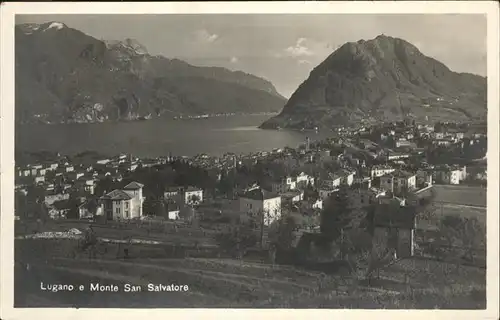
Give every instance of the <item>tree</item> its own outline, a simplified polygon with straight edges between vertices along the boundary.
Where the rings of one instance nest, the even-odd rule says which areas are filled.
[[[159,201],[156,205],[155,211],[155,215],[159,217],[163,217],[167,216],[167,214],[166,205],[164,201]]]
[[[351,230],[343,234],[344,239],[342,245],[344,248],[342,249],[346,255],[345,259],[349,264],[351,271],[351,275],[356,283],[367,279],[369,284],[376,273],[379,277],[379,270],[393,258],[393,251],[383,244],[383,240],[373,238],[371,234],[365,230],[358,229],[356,230]]]
[[[89,199],[87,202],[86,207],[87,205],[87,209],[94,219],[96,218],[97,212],[99,205],[96,199]]]
[[[144,215],[153,215],[155,212],[155,207],[157,200],[156,200],[151,197],[146,197],[145,201],[143,203],[143,211]]]
[[[79,219],[80,217],[78,208],[81,203],[80,202],[78,197],[76,193],[71,193],[67,202],[67,207],[69,210],[67,214],[67,218],[70,219]]]
[[[274,246],[279,250],[287,251],[292,247],[295,236],[294,232],[297,227],[297,223],[293,216],[285,216],[273,223],[269,231],[269,236],[270,244]]]
[[[363,210],[353,208],[350,203],[348,187],[343,186],[330,197],[321,213],[321,232],[332,240],[338,239],[345,228],[359,227],[361,223],[366,217],[366,212]]]
[[[466,220],[460,233],[460,237],[464,246],[466,250],[466,258],[473,263],[474,259],[474,251],[478,250],[485,249],[486,243],[486,231],[483,225],[479,222],[477,218],[466,219]]]
[[[200,201],[200,197],[197,195],[196,194],[192,195],[189,199],[189,203],[192,205],[196,204]]]
[[[457,216],[447,215],[441,220],[439,228],[441,234],[447,241],[450,250],[455,251],[452,249],[461,244],[463,250],[465,250],[465,258],[472,262],[474,261],[474,253],[476,250],[484,248],[486,239],[484,226],[475,218],[467,219],[469,218],[462,218]]]
[[[108,176],[104,178],[99,180],[96,185],[95,191],[94,193],[99,196],[101,196],[112,191],[114,188],[115,190],[116,185],[112,178]]]

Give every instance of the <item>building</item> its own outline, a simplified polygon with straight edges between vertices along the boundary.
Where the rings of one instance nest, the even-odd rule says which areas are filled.
[[[102,209],[107,220],[115,220],[139,218],[143,216],[143,208],[144,198],[142,195],[142,191],[143,185],[136,182],[131,182],[121,190],[114,190],[104,196],[100,199]]]
[[[131,211],[132,203],[132,197],[123,190],[113,190],[113,191],[100,198],[101,203],[102,203],[101,207],[107,220],[112,220],[131,219],[132,217]]]
[[[374,217],[374,233],[373,240],[374,252],[393,252],[395,258],[402,258],[414,256],[415,244],[416,214],[414,207],[401,206],[387,203],[389,204],[380,204],[376,206]]]
[[[271,183],[271,190],[273,193],[282,194],[286,192],[287,192],[288,189],[287,184],[281,181],[279,182],[275,182]]]
[[[103,209],[102,207],[98,205],[97,201],[93,199],[89,199],[78,206],[78,211],[80,220],[81,219],[90,218],[96,216],[102,216],[103,214]]]
[[[169,220],[176,220],[180,219],[180,207],[177,203],[173,202],[167,202],[165,206],[166,212]]]
[[[412,173],[406,171],[400,170],[396,170],[393,172],[380,177],[380,188],[384,190],[389,191],[394,194],[399,194],[407,190],[414,190],[416,187],[416,175]]]
[[[350,203],[353,208],[364,208],[376,202],[377,199],[385,195],[385,190],[378,190],[374,188],[368,189],[359,189],[349,190],[348,194]]]
[[[88,179],[84,181],[84,191],[89,193],[93,195],[95,191],[95,184],[94,180],[90,179]]]
[[[296,176],[295,179],[297,188],[305,188],[309,185],[314,186],[314,177],[308,175],[303,172],[302,172]]]
[[[195,205],[200,203],[203,202],[203,190],[198,188],[193,187],[189,187],[184,190],[183,195],[184,203],[186,204]]]
[[[329,174],[329,177],[323,181],[323,186],[329,187],[330,188],[334,188],[338,187],[342,184],[350,186],[354,183],[354,180],[355,172],[343,169],[342,169],[332,174]]]
[[[304,192],[302,191],[297,190],[293,191],[289,191],[282,194],[281,195],[283,204],[284,203],[291,204],[299,202],[303,200],[304,198]]]
[[[449,146],[454,142],[450,139],[437,139],[433,141],[433,144],[440,146]]]
[[[409,159],[410,158],[410,154],[406,153],[394,152],[389,152],[386,157],[387,160],[390,161],[394,161],[398,160]]]
[[[419,169],[416,174],[417,180],[417,188],[431,186],[433,183],[433,176],[434,172],[430,169]]]
[[[252,217],[257,218],[263,217],[263,222],[266,226],[270,224],[281,216],[281,196],[275,193],[265,190],[260,187],[255,187],[242,194],[239,199],[239,203],[240,211],[248,214]]]
[[[373,166],[370,171],[370,175],[372,179],[376,177],[380,177],[393,172],[395,171],[395,169],[389,166]]]
[[[438,140],[444,139],[445,138],[445,134],[442,132],[434,132],[432,135],[433,139]]]
[[[59,165],[58,163],[50,163],[46,165],[46,170],[48,170],[53,171],[57,169]]]
[[[34,183],[37,184],[41,184],[45,182],[45,177],[43,176],[39,176],[34,178]]]
[[[322,187],[318,190],[319,194],[319,198],[324,202],[327,199],[334,193],[338,191],[340,189],[333,187],[329,187],[331,186],[327,185]]]
[[[67,193],[53,193],[45,195],[45,197],[44,201],[47,206],[51,206],[54,202],[66,200],[70,199],[69,198],[69,194]]]
[[[100,165],[105,165],[109,163],[110,162],[112,161],[109,159],[100,159],[102,160],[98,160],[96,163]]]
[[[314,184],[314,178],[309,176],[303,172],[296,176],[287,176],[279,181],[271,183],[271,191],[275,193],[281,194],[286,192],[295,190],[300,187],[301,188],[305,188],[309,183]]]
[[[180,188],[176,187],[168,187],[164,192],[164,199],[167,200],[174,200],[179,198],[180,196],[180,192],[181,192]]]
[[[464,167],[452,166],[454,167],[444,166],[446,167],[436,168],[434,172],[434,179],[436,183],[445,184],[452,184],[456,185],[465,179],[467,175],[467,171],[465,165]]]

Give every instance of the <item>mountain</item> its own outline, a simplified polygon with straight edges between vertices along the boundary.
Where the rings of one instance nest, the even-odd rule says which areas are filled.
[[[347,43],[338,49],[312,70],[309,76],[292,95],[284,107],[281,113],[262,124],[261,128],[303,128],[326,127],[370,121],[392,121],[408,119],[435,120],[460,120],[485,119],[487,110],[486,97],[486,78],[471,74],[453,72],[442,63],[421,53],[415,46],[404,40],[382,35],[368,41],[361,40],[355,43]]]
[[[177,116],[225,113],[252,113],[279,112],[286,101],[269,81],[241,72],[234,72],[223,68],[194,66],[180,60],[151,55],[143,45],[131,38],[120,41],[101,41],[59,22],[51,22],[43,24],[29,24],[17,25],[15,31],[16,50],[15,55],[16,121],[24,123],[39,121],[54,123],[67,122],[100,122],[110,120],[128,120],[146,116]]]

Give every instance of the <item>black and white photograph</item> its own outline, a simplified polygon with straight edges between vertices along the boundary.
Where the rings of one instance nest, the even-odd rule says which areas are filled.
[[[18,310],[34,308],[39,316],[46,308],[181,309],[303,309],[476,310],[478,319],[498,319],[498,253],[498,28],[498,6],[491,2],[437,4],[429,2],[401,4],[372,2],[363,12],[362,3],[239,3],[143,4],[108,3],[105,11],[103,4],[59,3],[2,5],[2,171],[2,302],[12,315]]]

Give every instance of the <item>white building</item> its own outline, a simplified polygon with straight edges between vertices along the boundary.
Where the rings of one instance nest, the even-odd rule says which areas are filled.
[[[300,174],[295,177],[297,187],[304,188],[308,186],[309,184],[312,186],[314,186],[314,177],[308,175],[303,172],[300,173]]]
[[[289,191],[293,191],[299,188],[306,188],[309,184],[313,186],[315,181],[314,177],[310,176],[303,172],[299,174],[294,176],[288,176],[278,182],[272,182],[271,187],[272,192],[281,194]]]
[[[334,188],[338,187],[342,184],[350,186],[354,183],[354,180],[355,172],[350,171],[341,169],[337,172],[333,174],[329,174],[329,178],[323,181],[323,185],[330,188]]]
[[[136,182],[132,182],[120,190],[115,190],[107,194],[101,198],[102,209],[108,220],[127,219],[139,218],[143,216],[143,208],[144,198],[142,195],[142,191],[143,185]]]
[[[186,204],[198,204],[202,202],[203,202],[203,190],[198,188],[192,187],[188,187],[184,192],[184,196],[183,196],[185,205]]]
[[[84,190],[89,193],[92,194],[94,194],[95,189],[95,185],[94,180],[85,180]]]
[[[255,218],[259,218],[263,213],[264,217],[264,224],[267,225],[280,218],[281,214],[281,197],[277,194],[267,191],[259,187],[256,187],[245,192],[239,199],[239,203],[240,211],[246,213]]]
[[[45,177],[43,176],[39,176],[34,178],[34,183],[36,184],[40,184],[45,182]]]
[[[96,163],[101,165],[105,165],[109,163],[111,160],[109,159],[100,159],[102,160],[98,160]]]
[[[168,217],[169,220],[176,220],[180,219],[180,207],[175,203],[167,203],[166,206],[166,210]]]
[[[435,173],[434,174],[434,178],[437,183],[447,184],[451,184],[455,185],[460,184],[460,182],[464,180],[467,175],[466,168],[465,166],[461,168],[459,167],[447,167],[436,169]]]
[[[68,200],[69,198],[69,194],[67,193],[62,193],[58,194],[50,194],[46,195],[44,201],[46,205],[51,206],[54,202],[59,201]]]
[[[370,175],[372,179],[376,177],[380,177],[393,172],[395,171],[395,169],[389,166],[375,166],[371,168]]]

